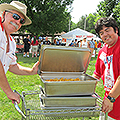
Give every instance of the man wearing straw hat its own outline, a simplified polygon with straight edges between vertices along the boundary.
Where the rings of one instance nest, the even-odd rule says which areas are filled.
[[[19,104],[20,100],[19,95],[15,93],[11,90],[10,86],[6,77],[6,73],[8,70],[13,73],[15,74],[22,75],[32,75],[37,74],[38,66],[39,62],[35,63],[33,67],[31,68],[29,68],[23,67],[18,64],[17,64],[15,55],[16,45],[14,39],[9,35],[12,33],[18,31],[21,27],[23,25],[27,25],[31,24],[31,20],[26,16],[27,8],[24,4],[18,1],[13,1],[9,4],[0,4],[0,12],[2,15],[0,18],[0,86],[10,100],[12,100],[12,103],[14,100],[17,101]]]

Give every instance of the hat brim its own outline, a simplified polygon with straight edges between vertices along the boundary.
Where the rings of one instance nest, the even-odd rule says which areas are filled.
[[[25,13],[14,6],[6,3],[4,4],[0,4],[0,12],[2,12],[6,10],[15,10],[23,14],[25,18],[25,23],[21,25],[28,25],[32,23],[32,22],[25,14]]]

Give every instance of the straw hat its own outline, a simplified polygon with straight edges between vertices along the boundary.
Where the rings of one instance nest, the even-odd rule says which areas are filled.
[[[22,25],[28,25],[32,23],[30,19],[26,16],[27,10],[27,6],[24,4],[18,1],[13,1],[9,4],[5,3],[4,4],[0,4],[0,12],[2,12],[6,10],[15,10],[23,14],[25,18],[25,23]]]

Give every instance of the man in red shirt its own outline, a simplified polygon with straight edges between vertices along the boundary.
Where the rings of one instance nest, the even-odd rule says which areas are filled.
[[[109,119],[113,119],[120,120],[120,43],[119,30],[116,22],[113,18],[109,17],[110,18],[102,18],[98,20],[95,26],[96,33],[98,33],[105,44],[100,50],[98,54],[97,61],[96,60],[95,70],[93,76],[98,79],[102,78],[103,82],[105,93],[104,99],[102,105],[102,111],[104,112],[108,112]]]

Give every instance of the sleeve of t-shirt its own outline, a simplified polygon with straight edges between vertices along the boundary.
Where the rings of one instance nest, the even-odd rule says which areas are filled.
[[[100,78],[101,78],[101,77],[103,74],[105,67],[103,61],[99,58],[100,54],[98,54],[97,61],[96,61],[94,74]]]
[[[118,70],[119,77],[120,75],[120,56],[118,60],[118,64],[119,70],[118,68],[119,72]]]
[[[11,65],[13,65],[17,64],[16,59],[17,61],[17,57],[15,55],[12,59]]]
[[[16,44],[13,38],[12,37],[11,35],[12,41],[12,45],[11,46],[13,50],[13,53],[10,55],[13,57],[12,60],[11,65],[17,64],[17,60],[16,62],[17,58],[15,54],[16,48]]]

